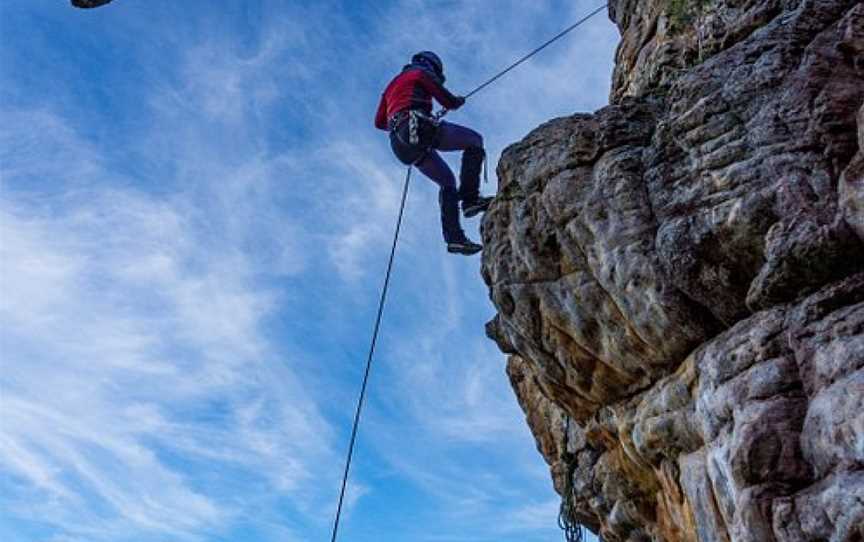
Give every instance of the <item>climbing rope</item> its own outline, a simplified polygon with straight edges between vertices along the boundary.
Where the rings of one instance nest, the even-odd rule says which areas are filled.
[[[565,482],[565,486],[560,507],[558,521],[559,528],[564,532],[566,542],[583,542],[584,531],[582,525],[574,518],[575,502],[575,494],[573,486],[573,479],[577,465],[576,461],[576,457],[569,457],[568,447],[569,443],[570,423],[570,417],[565,415],[566,422],[563,442],[564,450],[564,455],[567,459],[568,463],[568,467]]]
[[[508,66],[464,96],[466,100],[470,98],[495,82],[505,75],[567,35],[571,32],[597,15],[604,10],[608,8],[608,4],[604,4],[573,24],[563,30],[547,41]],[[443,109],[436,114],[436,118],[440,119],[447,115],[448,109]]]
[[[515,62],[464,96],[466,100],[481,91],[514,69],[568,34],[595,16],[608,7],[608,3],[596,9],[592,12],[556,35]]]
[[[384,281],[380,299],[370,347],[367,359],[365,371],[355,414],[349,446],[332,533],[331,542],[336,542],[338,529],[354,450],[362,408],[364,403],[369,377],[383,313],[386,297],[389,287],[394,260],[403,218],[411,176],[412,166],[409,166],[407,172],[401,199],[400,207]]]
[[[338,531],[357,434],[378,336],[390,280],[410,182],[412,166],[409,165],[404,185],[395,231],[374,327],[363,379],[355,413],[337,507],[332,530],[331,542],[336,542]],[[466,100],[490,85],[555,42],[562,38],[589,20],[608,7],[607,4],[598,8],[524,56],[467,94]],[[582,542],[581,527],[577,526],[578,532],[578,538],[567,538],[568,542]],[[447,114],[448,110],[442,110],[436,115],[439,119]]]

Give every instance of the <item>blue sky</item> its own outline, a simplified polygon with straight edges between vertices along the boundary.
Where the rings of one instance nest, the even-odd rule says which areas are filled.
[[[451,90],[465,93],[527,50],[597,6],[596,2],[538,0],[329,2],[120,0],[95,11],[72,10],[65,0],[2,0],[0,64],[0,355],[0,538],[10,542],[137,541],[307,541],[328,539],[348,435],[404,173],[372,121],[380,91],[413,51],[433,48],[445,59]],[[447,256],[440,241],[435,186],[418,176],[414,181],[355,462],[341,541],[556,541],[557,497],[504,374],[504,358],[484,336],[483,324],[494,314],[478,271],[480,259]],[[503,148],[546,119],[606,105],[617,32],[603,15],[469,102],[449,118],[483,132],[493,165]]]

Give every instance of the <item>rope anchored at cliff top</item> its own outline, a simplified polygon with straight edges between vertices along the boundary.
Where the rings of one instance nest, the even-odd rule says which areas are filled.
[[[373,361],[381,325],[386,298],[390,283],[391,276],[409,188],[412,166],[409,166],[404,185],[391,249],[380,298],[364,374],[355,412],[349,444],[332,532],[331,542],[336,542],[353,455]],[[564,37],[608,7],[608,4],[604,4],[531,51],[465,95],[466,100],[496,82],[505,75]],[[566,531],[569,539],[574,531],[572,527],[567,527]],[[439,118],[445,116],[448,110],[443,110],[437,114]],[[582,531],[579,527],[580,539]]]

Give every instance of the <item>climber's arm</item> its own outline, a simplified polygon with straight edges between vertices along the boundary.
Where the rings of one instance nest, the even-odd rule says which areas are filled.
[[[421,83],[428,92],[446,109],[451,110],[455,110],[459,108],[465,103],[465,99],[459,96],[453,94],[442,85],[427,75],[420,78]]]

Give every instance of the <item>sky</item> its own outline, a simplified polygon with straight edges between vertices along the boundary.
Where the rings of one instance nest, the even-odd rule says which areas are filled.
[[[343,464],[405,170],[391,155],[385,134],[371,125],[381,90],[414,51],[432,49],[444,57],[450,90],[463,94],[599,4],[582,0],[392,0],[371,2],[260,0],[119,0],[96,10],[74,10],[66,0],[0,0],[0,460],[0,539],[9,542],[328,541]],[[505,358],[484,335],[484,324],[495,314],[479,274],[479,259],[447,255],[440,238],[435,185],[418,176],[412,185],[339,537],[354,542],[558,541],[558,498],[504,373]],[[483,132],[493,166],[504,148],[550,118],[598,109],[607,103],[617,32],[603,14],[475,97],[448,118]],[[465,225],[476,240],[477,219]]]

